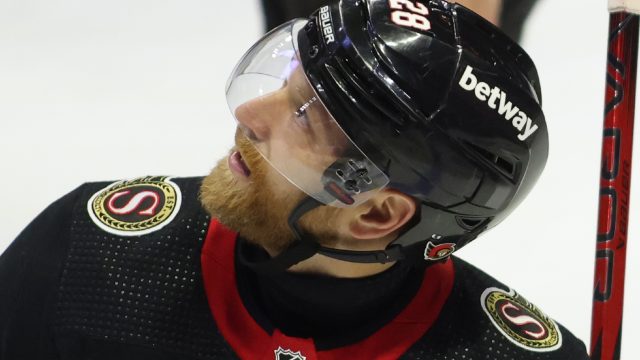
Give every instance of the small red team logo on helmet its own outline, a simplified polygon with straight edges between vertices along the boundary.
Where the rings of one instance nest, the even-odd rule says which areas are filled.
[[[424,252],[424,256],[425,260],[430,260],[435,261],[440,260],[446,258],[452,254],[455,250],[455,243],[444,243],[436,245],[430,241],[427,245]]]
[[[150,233],[159,230],[172,221],[178,212],[181,204],[181,193],[179,187],[167,177],[162,176],[158,177],[146,177],[114,183],[94,194],[88,202],[87,206],[90,217],[96,225],[105,231],[114,234],[124,236],[136,236]]]

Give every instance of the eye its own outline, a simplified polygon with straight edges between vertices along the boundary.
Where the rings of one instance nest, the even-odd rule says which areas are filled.
[[[309,126],[309,121],[307,111],[308,110],[299,108],[294,114],[295,120],[298,124],[306,128]]]
[[[300,106],[297,107],[297,109],[294,114],[297,122],[300,125],[306,128],[310,127],[309,126],[309,116],[308,111],[311,105],[318,99],[314,96],[306,102]]]

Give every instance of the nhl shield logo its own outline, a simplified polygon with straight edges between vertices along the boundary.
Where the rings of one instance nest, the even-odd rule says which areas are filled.
[[[289,349],[284,349],[280,346],[278,349],[274,351],[275,353],[275,360],[306,360],[306,357],[302,355],[300,351],[296,352],[294,352]]]
[[[430,241],[427,245],[424,252],[424,259],[434,261],[441,260],[451,255],[455,250],[455,243],[444,243],[436,245]]]

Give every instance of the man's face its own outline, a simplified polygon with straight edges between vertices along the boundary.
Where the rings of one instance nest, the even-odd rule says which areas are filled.
[[[296,183],[310,184],[306,188],[312,191],[314,186],[321,186],[319,175],[335,160],[343,145],[329,122],[330,116],[322,106],[313,106],[319,101],[305,79],[302,71],[298,67],[291,74],[282,88],[240,105],[235,112],[239,125],[235,135],[236,147],[232,149],[228,158],[222,159],[205,179],[201,191],[201,199],[206,210],[228,227],[238,232],[245,238],[263,247],[273,254],[281,251],[293,241],[293,235],[287,223],[287,217],[306,194],[289,181],[268,162],[273,164]],[[336,238],[335,223],[340,209],[325,206],[316,209],[303,217],[300,222],[303,229],[326,245]]]

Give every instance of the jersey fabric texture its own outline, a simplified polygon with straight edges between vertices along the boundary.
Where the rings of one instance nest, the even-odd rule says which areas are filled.
[[[90,211],[96,195],[109,188],[109,183],[91,183],[83,185],[49,206],[21,233],[0,258],[0,360],[42,359],[90,359],[95,360],[118,359],[273,359],[278,360],[347,359],[428,359],[432,360],[511,359],[588,359],[584,345],[563,327],[550,321],[551,327],[542,327],[543,314],[524,311],[517,306],[536,308],[517,296],[507,287],[458,258],[453,258],[426,268],[422,281],[415,294],[398,314],[362,339],[333,348],[317,347],[312,338],[289,337],[276,328],[265,328],[238,289],[236,267],[237,234],[210,218],[201,207],[198,198],[202,178],[177,178],[170,181],[180,190],[177,211],[157,230],[129,237],[100,226]],[[134,195],[127,192],[139,183],[111,195],[106,203],[121,214],[132,213],[134,207],[115,206],[115,199]],[[145,197],[158,200],[148,185],[130,199],[128,204],[140,205]],[[536,349],[536,339],[555,339],[554,347]]]

